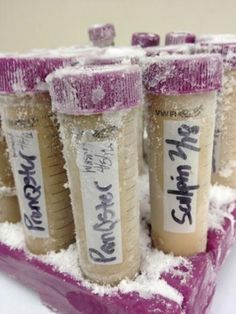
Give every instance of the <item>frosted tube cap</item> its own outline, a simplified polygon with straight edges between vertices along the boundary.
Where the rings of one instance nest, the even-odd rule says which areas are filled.
[[[233,45],[228,45],[224,47],[224,53],[223,58],[225,67],[229,69],[236,69],[236,44],[231,44]]]
[[[177,55],[158,57],[151,57],[147,59],[144,65],[143,76],[143,80],[144,86],[147,92],[160,95],[170,95],[193,94],[211,91],[220,89],[222,82],[222,59],[220,55],[215,54],[211,55],[206,54],[198,55]]]
[[[108,24],[96,24],[90,27],[88,30],[89,37],[90,41],[92,41],[94,45],[99,45],[99,43],[104,42],[110,42],[110,44],[112,43],[116,34],[114,25],[110,23],[106,23]]]
[[[123,46],[125,47],[109,47],[102,49],[101,48],[101,53],[91,57],[87,58],[85,63],[91,65],[109,65],[122,63],[127,64],[138,64],[141,58],[142,59],[145,55],[145,53],[143,49],[139,47],[129,47]]]
[[[218,36],[216,35],[213,36],[215,37],[208,41],[199,42],[196,46],[197,46],[196,51],[199,52],[203,52],[201,51],[207,52],[212,54],[215,53],[220,54],[222,55],[224,68],[231,69],[236,69],[236,35],[234,38],[229,36],[221,35]]]
[[[54,55],[48,55],[43,53],[41,54],[37,54],[35,55],[31,54],[19,55],[21,54],[4,55],[0,55],[0,92],[8,94],[13,93],[38,92],[37,91],[47,90],[47,86],[45,83],[45,79],[49,73],[54,71],[59,68],[70,65],[78,59],[74,54],[69,54],[68,56]]]
[[[49,89],[53,105],[53,109],[61,113],[67,114],[78,115],[94,114],[109,111],[116,111],[122,109],[129,108],[140,104],[142,100],[142,85],[141,70],[138,65],[112,65],[110,66],[74,67],[75,68],[70,67],[56,71],[57,72],[51,74],[47,79],[49,85]]]
[[[166,34],[165,43],[167,45],[171,45],[187,43],[195,43],[196,39],[196,38],[195,34],[188,32],[170,32]]]
[[[235,41],[236,39],[236,34],[206,34],[199,36],[196,41],[199,42],[208,42],[213,41],[224,42],[228,41],[227,42]]]
[[[132,33],[131,45],[133,46],[138,45],[144,48],[149,47],[158,46],[160,42],[160,37],[158,34],[152,33],[142,32]]]
[[[181,44],[179,45],[171,45],[160,47],[148,47],[145,49],[146,55],[146,56],[150,57],[151,56],[160,56],[164,55],[181,54],[193,54],[195,51],[195,44]]]

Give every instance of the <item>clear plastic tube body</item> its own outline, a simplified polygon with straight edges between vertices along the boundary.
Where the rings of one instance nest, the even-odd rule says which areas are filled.
[[[186,256],[196,254],[206,249],[207,231],[207,217],[209,202],[209,195],[213,141],[213,133],[215,120],[216,92],[209,92],[200,94],[172,96],[160,96],[148,94],[146,98],[148,105],[149,164],[152,237],[153,244],[165,252],[172,252],[176,255]]]
[[[97,114],[86,116],[75,116],[58,114],[68,172],[69,185],[71,190],[71,194],[81,268],[85,276],[94,281],[104,284],[115,284],[126,277],[131,278],[138,272],[140,265],[139,232],[138,180],[137,126],[138,108],[118,112]]]
[[[59,138],[57,120],[51,110],[51,100],[48,92],[40,92],[40,93],[16,95],[7,95],[3,96],[4,100],[3,113],[3,124],[9,150],[11,163],[16,184],[25,236],[26,244],[29,250],[36,254],[44,254],[51,250],[59,250],[68,246],[74,239],[74,225],[68,186],[66,188],[67,178],[66,171],[64,168],[64,160],[62,152],[62,145]]]
[[[236,117],[236,70],[228,70],[224,72],[223,86],[222,91],[218,94],[217,111],[216,124],[215,128],[214,141],[213,157],[212,170],[212,184],[216,184],[214,183],[225,185],[235,189],[236,187],[236,142],[235,138],[236,130],[236,123],[235,125]]]
[[[18,200],[16,194],[14,181],[12,171],[10,164],[9,159],[5,137],[2,128],[1,117],[0,120],[0,222],[10,222],[15,223],[20,221],[20,214]]]

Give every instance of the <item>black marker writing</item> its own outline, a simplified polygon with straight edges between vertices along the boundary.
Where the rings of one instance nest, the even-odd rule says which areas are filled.
[[[101,149],[98,153],[94,153],[93,151],[89,149],[88,145],[87,148],[84,144],[82,150],[83,154],[83,157],[82,155],[83,162],[82,166],[83,168],[83,172],[87,172],[94,173],[98,172],[103,173],[107,170],[109,170],[112,166],[112,159],[114,152],[114,150],[113,143],[108,143],[106,148]]]
[[[169,156],[172,161],[176,160],[175,159],[174,155],[175,156],[185,160],[187,159],[187,155],[186,150],[189,150],[199,152],[200,148],[196,146],[193,145],[196,144],[198,140],[190,135],[197,135],[199,132],[199,126],[193,126],[191,127],[185,124],[184,124],[179,128],[178,129],[178,134],[182,137],[180,141],[176,140],[168,139],[165,141],[167,144],[174,145],[176,150],[169,150]]]
[[[192,199],[194,196],[194,191],[198,190],[201,187],[198,185],[189,185],[190,176],[193,170],[189,162],[183,165],[177,165],[176,170],[177,176],[170,175],[170,179],[176,182],[176,189],[172,190],[168,188],[167,193],[170,195],[174,195],[179,204],[178,209],[174,208],[171,209],[171,216],[173,220],[177,223],[182,225],[188,222],[189,226],[193,224],[192,213]],[[166,139],[166,144],[175,146],[175,148],[168,151],[169,158],[173,162],[178,158],[188,162],[188,152],[191,151],[199,154],[200,149],[197,145],[198,142],[199,126],[189,126],[183,123],[178,129],[179,140]]]
[[[18,170],[18,174],[23,177],[24,186],[23,187],[24,197],[28,202],[28,206],[30,210],[30,215],[24,213],[24,222],[26,227],[30,230],[40,231],[44,231],[46,229],[43,227],[42,212],[40,206],[39,201],[41,194],[41,185],[38,185],[35,177],[36,173],[35,168],[36,156],[33,155],[29,156],[26,155],[19,150],[19,156],[22,160],[22,163],[20,165],[21,169]]]
[[[89,254],[91,259],[96,262],[103,263],[109,263],[115,261],[117,258],[115,253],[116,245],[114,231],[115,227],[118,222],[115,216],[115,212],[113,209],[115,205],[113,201],[112,184],[105,186],[101,186],[97,181],[93,181],[97,191],[100,192],[99,199],[99,204],[95,208],[97,215],[97,222],[93,226],[93,230],[100,233],[100,239],[101,241],[99,249],[89,248]]]
[[[177,169],[178,175],[176,178],[176,182],[177,189],[175,190],[168,190],[167,193],[169,194],[176,195],[176,199],[179,203],[179,211],[180,211],[179,215],[183,214],[181,218],[176,214],[177,210],[176,209],[172,209],[171,211],[171,215],[174,221],[178,223],[179,224],[184,224],[187,217],[190,225],[192,224],[191,205],[193,194],[194,196],[193,191],[199,189],[199,185],[188,185],[189,177],[192,168],[188,165],[184,165],[182,166],[178,166]],[[171,177],[172,180],[174,180],[174,177]]]
[[[84,168],[83,171],[86,172],[93,172],[94,174],[95,170],[93,170],[93,155],[89,152],[88,148],[84,147],[83,148],[83,164]]]

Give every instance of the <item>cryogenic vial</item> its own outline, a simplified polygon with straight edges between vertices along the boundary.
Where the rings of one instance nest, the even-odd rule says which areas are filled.
[[[76,229],[81,268],[85,276],[92,280],[105,284],[114,284],[126,277],[132,278],[139,271],[140,261],[139,236],[139,211],[137,190],[138,186],[137,124],[138,105],[142,104],[142,92],[141,69],[136,65],[110,65],[79,68],[69,68],[60,70],[49,76],[47,80],[54,107],[58,114],[68,172],[68,176],[71,192],[73,211]]]
[[[116,35],[114,25],[110,23],[106,23],[108,24],[95,24],[91,26],[88,30],[89,38],[93,45],[99,47],[113,46],[114,44],[114,39]]]
[[[207,217],[209,202],[209,194],[211,171],[211,163],[213,143],[213,135],[215,119],[216,95],[221,85],[222,73],[222,65],[220,55],[204,55],[190,56],[173,55],[171,56],[149,58],[144,66],[143,80],[146,91],[146,99],[148,107],[148,134],[150,143],[149,150],[150,195],[151,211],[152,238],[154,246],[159,248],[166,252],[172,252],[177,255],[185,256],[195,254],[205,250],[207,235]]]
[[[74,240],[74,226],[68,187],[66,189],[67,178],[62,151],[62,145],[59,138],[57,121],[51,110],[51,100],[44,80],[47,74],[71,62],[72,58],[29,54],[23,55],[1,56],[0,61],[0,84],[3,128],[5,133],[18,196],[22,220],[24,227],[26,245],[30,251],[36,254],[43,254],[51,250],[58,250],[66,247]]]

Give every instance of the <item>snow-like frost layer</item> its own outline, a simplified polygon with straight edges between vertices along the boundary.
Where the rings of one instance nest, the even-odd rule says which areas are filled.
[[[46,255],[37,256],[27,253],[29,258],[34,257],[46,263],[51,265],[60,272],[69,274],[74,278],[80,281],[82,285],[90,289],[95,293],[100,295],[111,294],[115,294],[118,292],[128,293],[126,292],[137,292],[142,298],[150,298],[155,294],[159,294],[180,304],[182,303],[183,297],[179,291],[168,285],[166,281],[160,277],[162,273],[171,271],[173,274],[180,275],[180,270],[175,270],[176,267],[182,264],[190,269],[190,262],[186,259],[182,257],[175,257],[170,254],[166,254],[151,247],[151,242],[148,225],[150,221],[150,211],[148,186],[148,177],[146,174],[140,177],[140,196],[141,214],[140,241],[141,255],[142,255],[140,272],[133,280],[129,279],[124,279],[116,287],[104,286],[91,282],[83,277],[79,264],[79,259],[76,246],[74,243],[70,247],[57,253],[51,252]],[[229,203],[233,203],[236,198],[236,191],[222,186],[215,186],[211,188],[210,197],[209,224],[209,228],[217,229],[221,229],[221,225],[225,217],[233,219],[230,211],[233,210],[233,206],[228,206]],[[26,250],[25,246],[22,226],[20,223],[16,224],[2,223],[0,226],[0,241],[6,244],[12,248],[18,248]]]

